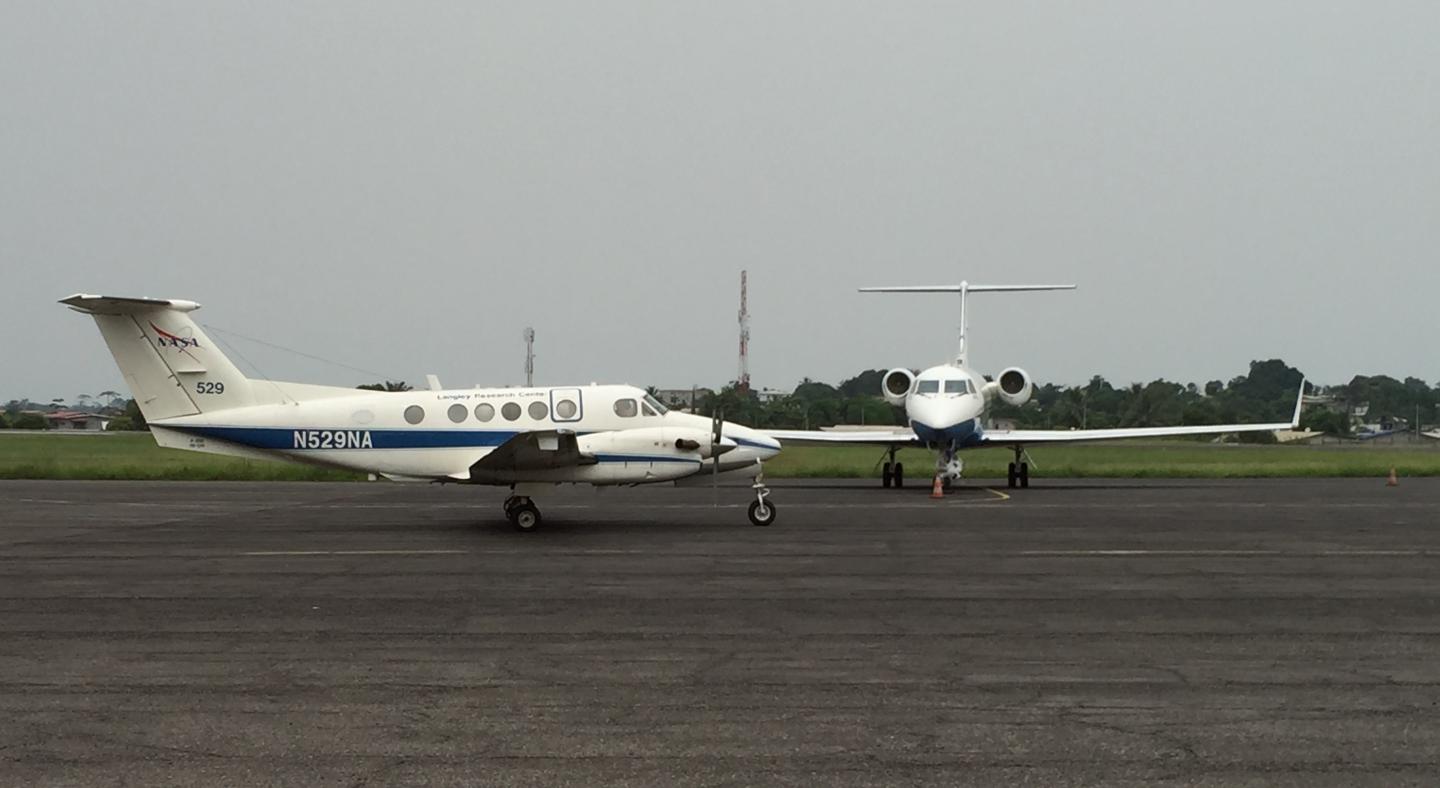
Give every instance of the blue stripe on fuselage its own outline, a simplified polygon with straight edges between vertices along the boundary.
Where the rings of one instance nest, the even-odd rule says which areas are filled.
[[[348,429],[326,430],[286,428],[225,427],[174,425],[157,425],[199,436],[266,450],[291,450],[317,448],[309,445],[297,446],[296,433],[308,435],[314,433],[359,433],[368,437],[369,448],[385,449],[492,447],[502,445],[520,432],[512,430],[423,430],[399,429]],[[336,445],[335,448],[355,448],[351,445]]]
[[[918,438],[925,443],[939,447],[951,445],[961,448],[976,446],[981,443],[984,434],[978,418],[963,421],[946,428],[938,429],[914,420],[910,424]]]

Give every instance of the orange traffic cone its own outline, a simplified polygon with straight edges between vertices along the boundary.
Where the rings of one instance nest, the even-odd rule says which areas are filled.
[[[1392,466],[1385,486],[1392,487],[1398,486],[1398,480],[1395,467]]]
[[[938,499],[943,498],[943,485],[940,475],[935,475],[933,482],[931,497],[933,499]]]

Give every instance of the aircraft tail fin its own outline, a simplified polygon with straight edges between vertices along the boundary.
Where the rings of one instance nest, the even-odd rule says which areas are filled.
[[[189,314],[201,306],[192,301],[75,294],[59,301],[72,309],[93,317],[147,422],[252,405],[255,401],[251,382],[211,340]]]
[[[1057,285],[973,285],[963,281],[957,285],[898,286],[858,288],[860,292],[909,293],[955,293],[960,295],[960,314],[959,345],[955,361],[961,367],[967,366],[966,334],[968,326],[966,316],[966,299],[968,294],[980,292],[1012,292],[1058,290],[1072,290],[1077,288],[1075,284]]]

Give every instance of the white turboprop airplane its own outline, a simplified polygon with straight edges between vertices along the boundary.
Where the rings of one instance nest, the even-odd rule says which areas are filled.
[[[915,374],[904,368],[891,369],[882,379],[881,393],[889,404],[905,407],[909,428],[889,430],[768,430],[764,433],[787,444],[853,444],[885,447],[889,450],[882,471],[882,486],[904,486],[904,465],[895,461],[895,451],[904,446],[924,446],[937,451],[935,478],[947,488],[960,478],[964,466],[957,452],[964,449],[1003,445],[1013,448],[1015,457],[1008,467],[1008,487],[1029,487],[1029,467],[1024,449],[1029,445],[1291,429],[1298,426],[1304,388],[1303,379],[1290,423],[1072,430],[984,430],[981,424],[988,405],[994,398],[1015,406],[1028,402],[1034,390],[1029,373],[1018,367],[1005,368],[992,383],[968,368],[966,342],[966,298],[971,293],[1076,289],[1074,285],[971,285],[964,281],[958,285],[860,288],[860,292],[921,293],[958,293],[960,297],[960,345],[955,360]]]
[[[515,529],[532,532],[542,521],[533,497],[553,484],[632,485],[669,481],[704,473],[753,471],[755,500],[748,509],[754,525],[770,525],[776,514],[763,481],[763,461],[779,453],[778,442],[742,425],[671,411],[639,387],[606,385],[383,392],[246,378],[189,317],[197,302],[76,294],[59,302],[94,318],[159,446],[252,458],[290,460],[376,474],[394,480],[509,485],[512,492],[503,507]]]

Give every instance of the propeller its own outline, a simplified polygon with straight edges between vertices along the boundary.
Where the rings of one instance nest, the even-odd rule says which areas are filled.
[[[723,438],[723,413],[718,406],[713,413],[712,420],[710,455],[712,463],[712,489],[715,507],[719,506],[718,482],[720,445]]]

